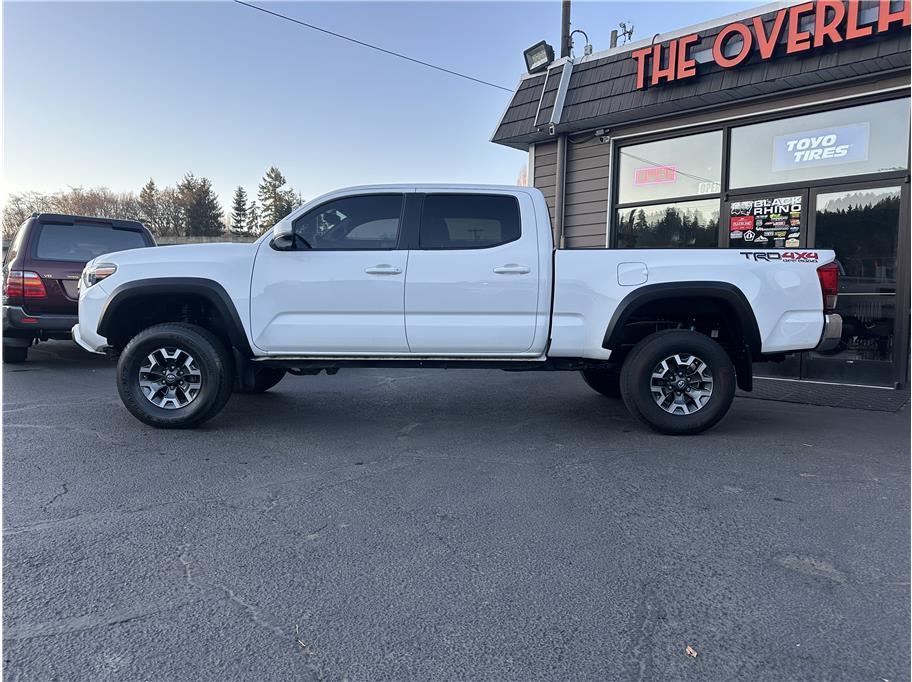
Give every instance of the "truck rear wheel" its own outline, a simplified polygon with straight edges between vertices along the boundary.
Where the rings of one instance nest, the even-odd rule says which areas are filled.
[[[621,398],[620,383],[620,371],[617,369],[586,369],[579,372],[587,385],[594,390],[604,396],[611,398]]]
[[[686,435],[699,433],[717,424],[727,413],[732,403],[736,384],[734,367],[726,351],[710,338],[697,332],[682,330],[667,330],[650,335],[638,343],[629,354],[622,368],[620,386],[625,404],[632,415],[658,432],[673,435]]]
[[[125,407],[140,421],[157,428],[192,428],[213,417],[223,408],[231,394],[234,379],[231,355],[219,339],[206,329],[194,325],[181,323],[164,323],[143,330],[128,343],[121,354],[117,369],[118,390]]]

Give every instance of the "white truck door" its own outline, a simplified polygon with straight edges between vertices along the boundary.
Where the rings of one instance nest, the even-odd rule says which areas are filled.
[[[408,350],[405,333],[403,300],[408,250],[398,250],[405,196],[400,193],[352,195],[329,200],[296,219],[294,225],[296,248],[291,251],[276,251],[266,242],[260,246],[254,266],[251,285],[251,329],[254,342],[258,348],[273,354],[320,355],[406,354]]]
[[[510,354],[527,352],[533,345],[538,317],[540,264],[538,240],[531,202],[528,196],[465,191],[449,193],[443,191],[424,194],[417,242],[410,251],[405,294],[406,330],[410,352],[431,355],[470,354]]]

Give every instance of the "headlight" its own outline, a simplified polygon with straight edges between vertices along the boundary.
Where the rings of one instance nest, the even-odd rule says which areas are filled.
[[[115,273],[117,269],[116,265],[112,263],[89,263],[84,269],[79,283],[82,288],[88,288]]]

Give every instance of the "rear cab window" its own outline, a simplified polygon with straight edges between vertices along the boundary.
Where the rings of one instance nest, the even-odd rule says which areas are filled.
[[[490,248],[518,240],[521,234],[519,203],[515,197],[505,195],[457,194],[427,194],[424,199],[419,232],[419,249],[469,249]]]
[[[147,243],[142,231],[114,228],[109,225],[42,223],[32,249],[33,257],[38,260],[54,261],[86,262],[100,255],[107,253],[145,247]]]

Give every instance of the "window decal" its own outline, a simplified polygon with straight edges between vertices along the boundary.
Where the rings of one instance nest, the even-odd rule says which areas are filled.
[[[785,197],[765,198],[732,202],[730,206],[729,231],[729,238],[732,246],[755,246],[765,248],[794,248],[799,246],[802,211],[802,195]]]

